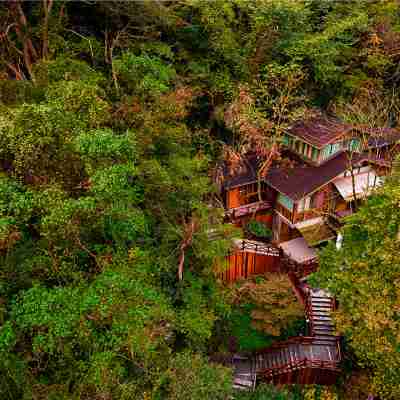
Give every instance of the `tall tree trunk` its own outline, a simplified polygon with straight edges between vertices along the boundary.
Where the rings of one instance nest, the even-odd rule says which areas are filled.
[[[42,56],[43,58],[47,58],[49,50],[49,39],[48,35],[49,19],[49,15],[51,11],[51,9],[53,5],[53,0],[43,0],[44,19],[43,23],[42,48]]]
[[[354,168],[352,162],[351,163],[350,167],[350,171],[352,182],[352,187],[354,206],[354,210],[352,211],[357,211],[358,207],[357,202],[357,198],[355,182]]]
[[[34,78],[32,70],[32,66],[34,62],[38,59],[38,54],[33,44],[31,39],[28,35],[29,28],[26,17],[21,4],[21,0],[10,0],[10,7],[11,11],[14,16],[16,24],[15,29],[17,36],[23,47],[23,56],[25,67],[30,77],[34,82]]]

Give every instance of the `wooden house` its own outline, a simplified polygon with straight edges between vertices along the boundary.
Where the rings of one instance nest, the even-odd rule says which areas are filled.
[[[359,155],[352,157],[345,151],[318,166],[304,165],[289,169],[275,168],[270,171],[266,179],[267,184],[277,192],[276,202],[274,207],[273,224],[274,241],[279,242],[287,241],[303,235],[309,245],[313,246],[331,239],[335,236],[327,224],[323,222],[328,216],[336,215],[340,217],[352,212],[353,207],[354,195],[359,199],[370,193],[373,188],[380,184],[382,180],[376,173],[370,162]]]
[[[256,154],[248,154],[238,168],[232,170],[227,164],[221,166],[223,179],[220,185],[220,190],[226,211],[226,217],[239,226],[244,226],[252,218],[270,225],[272,224],[272,205],[275,199],[275,192],[269,188],[265,182],[259,179],[257,172],[262,161]]]
[[[277,192],[272,228],[275,242],[279,244],[285,255],[294,261],[305,266],[315,263],[315,252],[312,248],[336,237],[337,221],[353,212],[355,206],[355,202],[368,196],[375,187],[379,186],[390,168],[390,159],[395,153],[399,132],[391,129],[361,130],[328,117],[324,119],[319,117],[295,124],[285,133],[283,143],[292,156],[301,159],[302,163],[297,163],[291,168],[284,168],[277,166],[270,170],[266,178],[266,184]]]
[[[354,129],[351,125],[341,123],[338,119],[331,117],[318,116],[307,120],[297,122],[284,133],[283,138],[283,143],[286,148],[301,158],[310,165],[319,166],[333,158],[346,149],[350,149],[357,150],[360,145],[360,138],[354,133]]]
[[[399,150],[400,133],[396,129],[356,127],[341,122],[335,118],[320,115],[294,124],[283,135],[282,148],[286,161],[273,165],[262,180],[258,177],[258,169],[262,162],[255,154],[249,154],[245,159],[241,168],[232,171],[225,167],[221,193],[223,197],[227,219],[239,226],[244,227],[252,219],[266,224],[273,232],[272,243],[281,248],[286,256],[306,270],[315,269],[316,253],[313,248],[329,240],[335,239],[339,220],[353,212],[355,203],[369,195],[375,187],[379,186],[390,169],[392,159]]]
[[[355,202],[368,196],[375,187],[379,186],[390,169],[393,157],[400,150],[398,144],[400,133],[391,129],[366,129],[356,128],[332,118],[319,116],[293,125],[283,136],[283,147],[286,161],[273,165],[260,182],[257,172],[261,161],[254,155],[249,155],[246,168],[229,175],[226,170],[222,191],[227,217],[234,224],[244,226],[251,218],[264,223],[272,228],[273,236],[271,243],[263,243],[246,240],[236,241],[234,250],[227,258],[228,268],[222,272],[221,278],[229,282],[256,274],[263,274],[267,272],[288,272],[297,296],[304,305],[307,316],[308,336],[294,337],[252,354],[233,357],[231,364],[234,368],[234,389],[253,389],[257,380],[275,384],[312,384],[329,385],[335,383],[340,373],[341,355],[340,337],[335,335],[331,314],[337,306],[334,298],[324,290],[310,288],[304,279],[300,279],[316,269],[318,265],[316,246],[336,238],[336,232],[342,218],[353,212]]]

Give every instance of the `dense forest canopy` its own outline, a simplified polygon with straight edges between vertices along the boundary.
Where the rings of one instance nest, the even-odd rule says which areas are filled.
[[[231,238],[241,233],[224,223],[222,211],[210,169],[225,156],[233,160],[252,148],[265,156],[266,166],[279,155],[280,134],[291,122],[318,109],[333,112],[346,121],[366,126],[397,126],[399,121],[400,43],[400,6],[397,0],[365,1],[292,0],[138,1],[9,1],[0,3],[0,398],[8,399],[228,399],[232,397],[231,369],[209,361],[210,354],[226,351],[235,308],[232,291],[216,279],[215,266],[228,252]],[[374,392],[384,399],[399,399],[398,312],[398,181],[393,180],[352,220],[341,253],[327,248],[318,281],[331,289],[341,304],[337,327],[347,336],[359,374],[332,391],[315,387],[305,392],[309,399],[360,398]],[[303,399],[302,390],[282,391],[262,386],[253,394],[234,395],[239,399]]]

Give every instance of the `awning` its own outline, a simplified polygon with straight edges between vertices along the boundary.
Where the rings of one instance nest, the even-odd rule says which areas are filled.
[[[371,171],[365,173],[359,174],[354,176],[354,184],[355,192],[357,197],[362,197],[368,195],[375,186],[379,186],[383,181],[380,177],[376,176],[375,172],[371,170]],[[349,201],[353,200],[353,187],[352,176],[347,177],[339,178],[334,181],[332,181],[345,201]]]
[[[321,243],[335,238],[336,236],[334,230],[330,228],[322,218],[315,218],[315,219],[296,224],[295,226],[300,232],[303,237],[309,246],[315,246]]]
[[[304,263],[312,261],[317,259],[317,254],[315,250],[311,247],[309,247],[307,243],[303,237],[301,237],[285,242],[281,243],[279,246],[288,257],[294,261],[298,263]]]

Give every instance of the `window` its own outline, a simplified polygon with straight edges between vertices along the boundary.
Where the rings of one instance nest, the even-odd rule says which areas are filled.
[[[252,183],[252,184],[241,186],[239,189],[240,196],[244,197],[249,196],[251,196],[258,192],[258,188],[257,183]]]
[[[289,147],[290,145],[290,138],[289,136],[285,134],[282,139],[282,143],[287,146]]]
[[[351,151],[359,151],[360,143],[359,139],[351,139],[348,143],[348,150]]]
[[[341,142],[337,143],[330,144],[324,147],[323,152],[323,158],[325,159],[330,157],[340,151],[341,147]]]
[[[303,154],[304,150],[306,144],[303,142],[300,143],[299,152],[301,154]]]
[[[317,161],[319,153],[319,150],[318,149],[313,147],[312,150],[312,159],[315,161]]]
[[[341,143],[339,142],[337,143],[335,143],[331,145],[331,152],[330,154],[332,155],[340,151],[341,147]]]
[[[280,194],[279,193],[277,200],[279,203],[287,209],[291,211],[293,211],[293,206],[294,204],[292,200],[288,197],[284,195]]]
[[[287,146],[289,145],[289,140],[287,135],[284,135],[282,139],[282,143]]]
[[[308,196],[299,201],[298,204],[297,210],[299,213],[302,212],[309,210],[311,205],[311,198],[312,197]]]
[[[309,148],[308,144],[304,143],[303,151],[303,155],[306,156],[307,156],[308,150],[308,146]]]
[[[308,147],[307,157],[311,159],[312,155],[312,149],[313,149],[311,145],[309,146]]]

